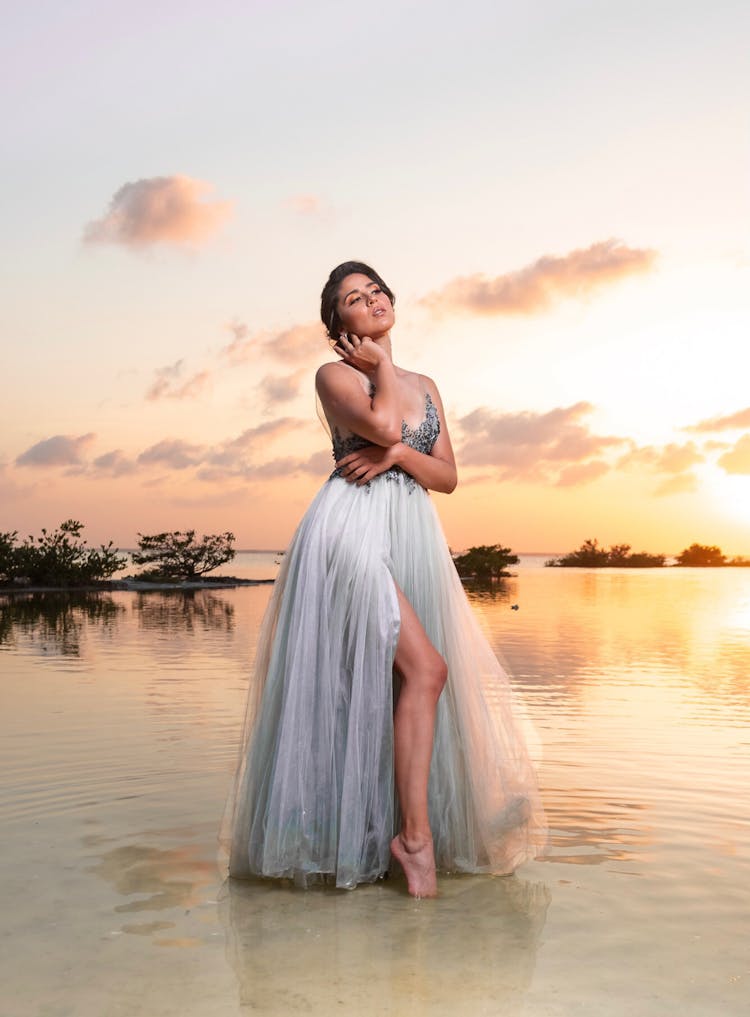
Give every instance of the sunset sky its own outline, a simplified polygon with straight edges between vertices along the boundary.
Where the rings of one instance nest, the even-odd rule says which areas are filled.
[[[284,548],[306,506],[333,466],[327,437],[316,416],[312,376],[330,354],[318,316],[320,290],[332,266],[353,257],[373,264],[396,293],[395,361],[434,378],[442,394],[459,466],[459,487],[453,495],[433,495],[452,548],[499,541],[518,551],[567,551],[588,538],[673,554],[695,540],[750,556],[750,147],[748,129],[750,6],[745,2],[464,2],[170,2],[13,4],[2,19],[3,213],[2,388],[0,450],[0,531],[34,532],[71,517],[84,521],[88,540],[134,547],[137,532],[190,528],[235,532],[238,547]]]

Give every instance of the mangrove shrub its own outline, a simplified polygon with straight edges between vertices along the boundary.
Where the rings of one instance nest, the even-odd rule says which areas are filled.
[[[609,550],[599,546],[597,539],[587,539],[577,550],[561,557],[547,561],[545,565],[549,567],[632,567],[636,568],[651,567],[663,567],[667,556],[660,554],[650,554],[646,552],[631,553],[631,546],[627,544],[612,545]]]
[[[454,557],[454,562],[460,574],[466,576],[472,576],[477,579],[484,580],[507,575],[506,569],[508,565],[517,564],[520,559],[508,548],[497,545],[483,545],[472,547],[463,553]]]
[[[132,560],[137,565],[147,566],[138,578],[173,580],[195,580],[235,557],[235,551],[232,546],[235,538],[231,532],[204,536],[198,541],[195,536],[195,529],[185,531],[174,531],[148,535],[138,534],[139,551],[132,553]]]
[[[119,554],[112,542],[91,549],[81,535],[84,526],[81,522],[70,519],[51,532],[43,528],[40,536],[30,535],[19,544],[17,531],[0,533],[0,577],[10,581],[23,579],[34,585],[59,586],[79,586],[106,579],[125,567],[127,559]]]

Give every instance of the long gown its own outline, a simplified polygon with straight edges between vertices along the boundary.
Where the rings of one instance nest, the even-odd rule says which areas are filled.
[[[394,580],[412,605],[429,638],[448,664],[448,678],[438,704],[428,789],[429,815],[439,871],[508,873],[538,853],[544,843],[544,819],[534,771],[512,699],[510,685],[465,595],[429,493],[415,479],[396,466],[361,486],[347,482],[336,468],[308,507],[287,549],[261,627],[237,767],[218,837],[228,852],[230,877],[289,877],[302,887],[319,880],[347,888],[378,879],[389,869],[391,840],[400,825],[394,778],[393,712],[399,684],[392,667],[401,623]],[[428,392],[424,393],[424,417],[417,427],[402,426],[402,441],[429,454],[440,432],[440,418]],[[334,426],[332,432],[334,460],[368,444],[365,439]]]

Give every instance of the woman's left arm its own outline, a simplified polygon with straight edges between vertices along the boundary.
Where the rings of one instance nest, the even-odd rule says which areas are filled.
[[[429,378],[422,376],[423,381],[437,410],[440,422],[440,432],[430,454],[422,453],[401,442],[388,447],[368,446],[343,458],[336,464],[343,468],[342,472],[347,481],[361,485],[394,466],[399,466],[425,488],[444,493],[451,493],[457,485],[457,473],[455,460],[440,395],[434,382]]]

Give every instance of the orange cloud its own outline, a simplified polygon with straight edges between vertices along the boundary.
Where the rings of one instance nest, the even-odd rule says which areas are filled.
[[[116,192],[105,215],[86,226],[83,237],[84,243],[112,243],[137,248],[142,248],[161,243],[177,246],[197,246],[205,242],[230,216],[233,203],[225,201],[206,201],[203,197],[213,189],[209,183],[181,175],[165,177],[153,177],[126,183]]]
[[[685,445],[669,444],[662,449],[657,465],[660,470],[670,473],[679,473],[684,472],[694,465],[704,461],[704,457],[695,447],[691,441]]]
[[[671,443],[662,447],[650,446],[634,447],[620,459],[617,465],[621,467],[627,467],[631,465],[648,465],[658,472],[674,474],[685,472],[695,465],[705,461],[705,456],[699,452],[693,442],[688,442],[682,445]]]
[[[439,290],[423,298],[422,302],[437,312],[462,311],[480,315],[519,314],[533,314],[548,309],[554,302],[570,297],[581,297],[628,276],[650,270],[656,258],[656,252],[649,249],[630,248],[617,239],[612,238],[559,257],[547,255],[519,270],[491,278],[478,274],[454,279]]]
[[[569,407],[554,409],[545,413],[527,411],[516,413],[497,413],[482,407],[459,419],[458,427],[461,438],[457,454],[462,466],[492,466],[501,480],[518,479],[547,483],[554,482],[564,486],[591,481],[608,470],[609,466],[599,458],[602,453],[624,443],[626,438],[596,435],[581,420],[594,409],[590,403],[580,402]]]
[[[52,466],[68,466],[77,467],[83,465],[85,452],[95,438],[94,432],[79,436],[56,435],[38,442],[16,458],[15,462],[17,466],[47,467]]]
[[[724,454],[718,459],[718,463],[727,473],[734,474],[750,474],[750,434],[746,434],[740,438],[732,449]]]
[[[647,466],[655,473],[668,474],[653,491],[656,496],[664,496],[695,491],[698,487],[698,479],[692,471],[693,466],[706,461],[705,455],[699,450],[692,441],[684,444],[670,443],[665,446],[633,446],[617,463],[617,467]]]
[[[164,398],[180,400],[197,397],[207,386],[211,378],[211,371],[205,369],[196,373],[180,384],[177,384],[181,376],[184,361],[180,359],[171,365],[155,369],[156,378],[147,392],[145,398],[150,401],[154,401]]]
[[[749,407],[729,415],[721,416],[710,418],[693,425],[684,428],[684,430],[696,433],[702,433],[745,428],[750,426],[750,407]]]
[[[280,331],[251,333],[249,328],[244,322],[233,322],[227,326],[235,338],[219,352],[235,367],[256,359],[262,354],[271,356],[286,363],[297,365],[318,363],[322,352],[328,349],[327,341],[324,336],[322,324],[318,322],[296,325]]]

